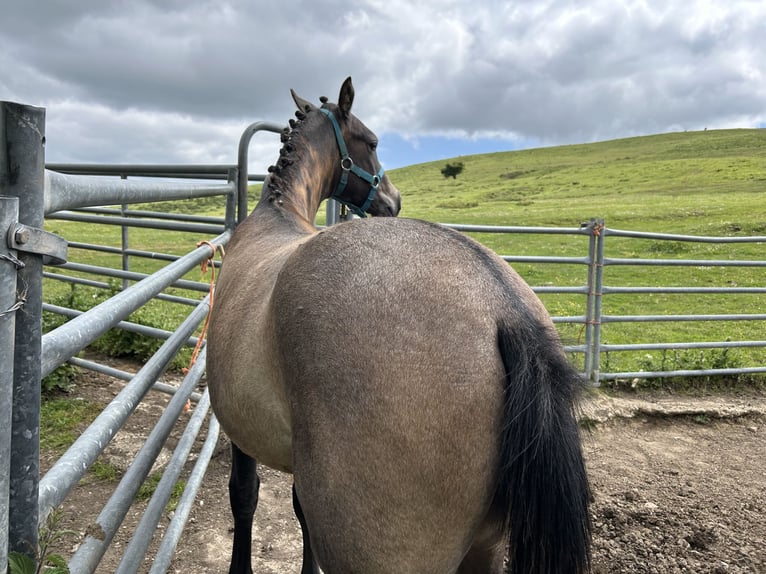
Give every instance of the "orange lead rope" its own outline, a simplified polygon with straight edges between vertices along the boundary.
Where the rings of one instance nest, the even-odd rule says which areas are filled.
[[[201,272],[204,276],[207,273],[209,264],[211,269],[211,275],[209,293],[209,310],[191,357],[190,362],[188,367],[182,370],[186,375],[196,362],[196,361],[205,339],[214,302],[215,282],[215,268],[214,259],[216,251],[220,251],[222,261],[226,253],[223,246],[217,246],[208,241],[204,240],[197,243],[196,246],[199,247],[206,244],[211,250],[211,256],[200,263]],[[188,412],[192,406],[189,399],[184,408],[184,412]]]

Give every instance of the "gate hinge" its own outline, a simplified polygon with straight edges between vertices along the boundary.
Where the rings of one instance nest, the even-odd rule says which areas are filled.
[[[60,265],[66,263],[67,257],[68,242],[58,235],[19,223],[15,223],[9,227],[7,239],[8,247],[20,252],[37,254],[43,256],[43,263],[51,265]]]

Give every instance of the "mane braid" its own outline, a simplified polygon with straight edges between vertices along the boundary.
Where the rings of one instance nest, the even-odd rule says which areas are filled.
[[[306,114],[300,110],[295,112],[297,120],[289,119],[289,125],[280,134],[280,140],[283,144],[279,152],[279,158],[275,164],[269,166],[267,171],[271,174],[268,184],[268,201],[281,203],[282,190],[285,186],[285,170],[295,163],[296,159],[296,147],[294,139],[296,136],[300,137]]]

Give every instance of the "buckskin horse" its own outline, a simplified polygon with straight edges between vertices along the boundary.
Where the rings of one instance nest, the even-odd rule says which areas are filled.
[[[293,503],[304,534],[303,572],[379,574],[501,573],[507,553],[509,571],[516,574],[576,574],[590,571],[589,487],[574,409],[582,381],[566,356],[547,311],[526,283],[499,257],[467,236],[432,223],[395,217],[400,209],[400,194],[379,166],[375,135],[351,113],[354,92],[350,77],[341,86],[338,103],[312,104],[291,92],[299,111],[282,136],[283,146],[254,210],[235,230],[221,270],[209,332],[207,379],[214,411],[233,444],[230,498],[235,526],[230,573],[251,573],[251,534],[258,489],[255,461],[294,475]],[[318,230],[313,223],[322,199],[336,197],[363,218]]]

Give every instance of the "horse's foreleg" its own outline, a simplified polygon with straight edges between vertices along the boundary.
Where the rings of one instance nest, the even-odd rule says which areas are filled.
[[[236,445],[232,443],[232,461],[229,485],[229,495],[231,508],[234,520],[234,534],[229,574],[252,574],[251,556],[253,516],[257,505],[259,485],[260,481],[256,469],[256,461],[240,450]]]
[[[301,527],[303,542],[303,562],[301,574],[319,574],[319,569],[313,557],[308,530],[303,512],[295,489],[295,485],[293,485],[292,494],[294,511]]]

